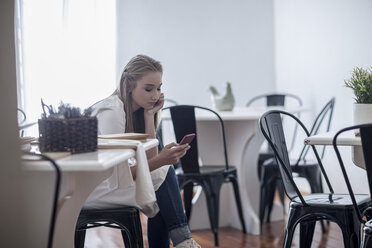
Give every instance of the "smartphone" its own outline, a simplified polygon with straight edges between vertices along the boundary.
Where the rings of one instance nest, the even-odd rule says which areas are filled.
[[[183,137],[179,144],[182,145],[188,143],[186,144],[190,144],[194,138],[195,137],[195,133],[190,133],[192,134],[188,134]]]

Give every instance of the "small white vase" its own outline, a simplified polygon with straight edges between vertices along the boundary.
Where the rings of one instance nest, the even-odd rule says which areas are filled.
[[[356,125],[363,124],[372,123],[372,104],[366,104],[354,103],[353,116],[353,124]],[[359,134],[359,130],[355,130],[355,134]]]

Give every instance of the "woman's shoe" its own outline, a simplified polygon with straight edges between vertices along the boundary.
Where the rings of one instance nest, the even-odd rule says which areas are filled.
[[[188,239],[187,239],[177,245],[176,244],[176,248],[201,248],[201,246],[195,242],[196,241],[192,238]]]

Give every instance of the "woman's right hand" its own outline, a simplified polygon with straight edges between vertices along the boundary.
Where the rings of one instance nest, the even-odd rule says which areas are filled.
[[[190,150],[190,146],[188,144],[180,145],[176,143],[172,142],[174,143],[167,144],[158,155],[159,162],[163,165],[166,165],[173,164],[177,163],[179,159],[183,157],[186,153],[189,148]]]

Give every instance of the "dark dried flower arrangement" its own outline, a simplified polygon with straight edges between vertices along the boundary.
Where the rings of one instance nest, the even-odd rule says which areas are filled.
[[[42,116],[42,118],[59,119],[68,119],[77,118],[90,117],[93,109],[89,108],[85,109],[81,114],[81,109],[78,107],[74,107],[69,104],[66,104],[62,102],[61,101],[57,112],[52,105],[48,105],[44,103],[42,99],[41,98],[41,103],[43,111]]]

